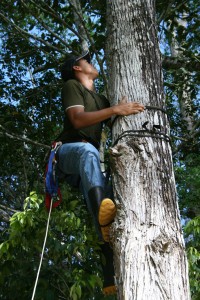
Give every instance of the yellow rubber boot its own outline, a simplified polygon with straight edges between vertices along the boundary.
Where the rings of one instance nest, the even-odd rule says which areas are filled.
[[[116,207],[114,203],[111,199],[107,198],[106,198],[102,200],[102,201],[99,208],[98,220],[101,228],[101,231],[104,241],[109,242],[109,232],[110,226],[114,219],[116,215]]]

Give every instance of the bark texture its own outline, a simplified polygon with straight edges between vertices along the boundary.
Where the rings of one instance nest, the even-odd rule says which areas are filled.
[[[189,133],[193,131],[194,123],[193,101],[192,102],[191,95],[191,88],[190,75],[188,71],[187,73],[183,73],[181,77],[179,75],[178,79],[182,81],[182,85],[179,89],[179,93],[178,94],[180,110],[182,118],[182,122],[185,126],[188,132]],[[171,55],[174,58],[178,59],[178,58],[183,56],[181,48],[183,43],[186,41],[184,40],[183,39],[180,43],[180,37],[178,43],[178,38],[177,29],[174,29],[172,32],[173,35],[170,47]],[[186,29],[188,25],[186,19],[187,14],[183,12],[183,20],[179,19],[176,19],[177,27],[181,27]]]
[[[118,209],[117,217],[112,229],[112,239],[115,256],[116,281],[118,290],[118,299],[122,300],[173,300],[190,300],[188,279],[187,262],[186,258],[178,208],[173,170],[170,144],[168,140],[169,128],[166,112],[156,108],[165,108],[161,66],[161,57],[158,45],[155,18],[155,7],[153,1],[127,0],[113,0],[107,2],[108,41],[106,53],[108,65],[110,98],[113,104],[117,103],[122,96],[126,95],[130,101],[139,101],[148,106],[154,107],[138,115],[117,118],[113,126],[113,146],[111,150],[111,163],[115,198]],[[122,133],[122,138],[118,139]]]

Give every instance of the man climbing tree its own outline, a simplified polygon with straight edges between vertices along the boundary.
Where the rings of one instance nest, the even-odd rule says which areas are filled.
[[[111,294],[115,293],[113,262],[112,250],[109,245],[109,229],[116,213],[116,208],[113,201],[105,197],[105,179],[101,171],[99,154],[98,150],[100,145],[102,122],[115,115],[127,116],[125,115],[137,114],[144,111],[144,107],[142,104],[135,102],[126,103],[122,102],[110,108],[109,103],[106,98],[95,93],[94,81],[98,76],[98,71],[90,63],[90,58],[89,53],[77,57],[72,56],[66,60],[61,69],[61,74],[64,81],[64,86],[62,92],[62,100],[65,113],[64,126],[64,130],[58,138],[63,144],[58,150],[58,175],[66,177],[68,183],[82,190],[87,206],[93,217],[96,228],[100,239],[105,242],[101,247],[106,260],[105,266],[103,263],[104,283],[104,288],[103,290],[105,294]]]

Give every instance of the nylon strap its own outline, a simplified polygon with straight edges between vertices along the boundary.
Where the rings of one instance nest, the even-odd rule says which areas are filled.
[[[162,139],[167,141],[168,142],[172,141],[171,140],[169,136],[166,133],[159,130],[157,129],[161,129],[161,126],[159,125],[153,125],[153,130],[151,130],[147,129],[146,125],[148,124],[148,121],[141,126],[145,129],[137,130],[129,130],[125,131],[117,138],[113,144],[114,147],[118,142],[120,140],[125,137],[129,136],[136,137],[148,137]],[[155,106],[145,106],[146,109],[151,110],[158,110],[166,114],[168,114],[167,113],[166,109]],[[115,122],[120,116],[119,115],[115,117],[111,125],[112,128]]]
[[[61,193],[58,184],[58,179],[56,176],[56,169],[55,171],[57,161],[56,160],[56,153],[59,148],[62,144],[61,142],[56,142],[52,144],[51,154],[50,152],[50,154],[48,163],[46,168],[45,185],[46,196],[45,197],[45,205],[49,210],[51,198],[52,200],[53,198],[53,203],[52,208],[57,207],[60,203],[62,199]]]

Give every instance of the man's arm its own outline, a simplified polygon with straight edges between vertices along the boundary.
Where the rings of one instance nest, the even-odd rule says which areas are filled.
[[[75,129],[79,129],[99,123],[116,115],[125,116],[131,115],[132,114],[136,114],[144,111],[145,107],[141,104],[137,102],[135,102],[127,103],[122,101],[117,105],[97,111],[91,112],[86,112],[84,111],[84,107],[81,106],[73,107],[68,108],[66,112],[69,119]]]

